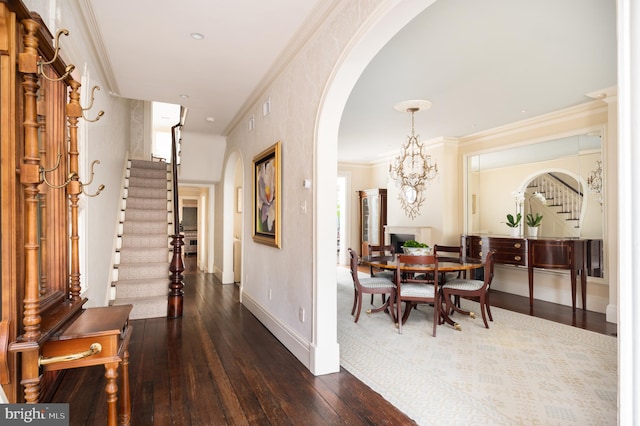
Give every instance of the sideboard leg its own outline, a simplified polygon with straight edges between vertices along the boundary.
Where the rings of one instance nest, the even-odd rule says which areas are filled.
[[[123,360],[121,364],[122,368],[121,394],[120,403],[120,410],[119,423],[122,425],[129,426],[131,419],[130,391],[129,380],[129,351],[125,349],[123,356]]]
[[[117,371],[119,364],[118,362],[114,362],[105,364],[105,376],[107,383],[105,387],[108,408],[107,421],[107,426],[117,426],[117,397],[118,387],[116,382],[118,375]]]
[[[528,269],[529,292],[529,299],[530,307],[533,307],[533,280],[534,278],[533,273],[534,275],[533,267],[529,266]]]
[[[572,268],[570,272],[571,272],[571,289],[572,307],[574,313],[576,310],[576,297],[577,273],[576,269]]]

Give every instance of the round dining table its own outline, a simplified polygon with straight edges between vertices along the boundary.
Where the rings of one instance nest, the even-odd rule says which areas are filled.
[[[466,258],[459,260],[448,257],[438,261],[438,272],[450,272],[467,271],[484,267],[484,262],[479,259]],[[396,270],[397,266],[397,254],[390,256],[362,256],[361,263],[364,265],[387,270]],[[435,268],[433,264],[422,265],[410,264],[409,268],[413,271],[419,270],[421,272],[432,272]],[[404,264],[400,264],[400,269],[404,270]]]
[[[449,257],[443,257],[438,260],[438,273],[455,272],[462,271],[464,272],[484,267],[485,263],[480,259],[464,258],[457,259]],[[362,256],[361,260],[361,264],[375,268],[386,270],[397,270],[398,264],[398,253],[390,256]],[[400,271],[407,270],[413,272],[432,272],[436,269],[434,264],[425,264],[423,265],[410,263],[405,268],[403,263],[399,263]],[[445,309],[441,309],[442,319],[447,323],[451,325],[457,330],[461,330],[461,326],[450,318]],[[392,317],[395,321],[395,318],[392,313]]]

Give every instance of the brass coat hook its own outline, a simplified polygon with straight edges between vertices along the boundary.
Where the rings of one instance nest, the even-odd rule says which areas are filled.
[[[58,57],[60,49],[59,44],[59,40],[61,35],[69,36],[69,31],[66,29],[60,29],[56,34],[55,39],[54,50],[54,54],[53,58],[49,61],[45,61],[39,60],[37,64],[37,73],[46,79],[52,81],[60,81],[66,78],[75,69],[75,65],[71,64],[65,68],[65,73],[61,77],[57,78],[52,78],[48,77],[44,71],[44,66],[47,65],[52,64]]]
[[[91,100],[89,106],[86,108],[82,108],[82,118],[89,122],[95,122],[99,120],[104,114],[104,111],[99,111],[95,119],[91,120],[92,119],[87,119],[84,114],[84,111],[90,110],[93,106],[94,101],[95,99],[95,95],[94,95],[96,90],[100,90],[100,87],[96,85],[92,88],[91,93]]]
[[[89,186],[93,181],[94,175],[94,168],[95,164],[100,164],[100,160],[94,160],[91,164],[90,168],[91,172],[91,176],[89,182],[85,183],[80,182],[81,187],[82,189],[82,193],[89,197],[94,197],[98,196],[105,187],[105,185],[101,184],[98,188],[96,192],[94,194],[90,194],[85,191],[85,186]]]
[[[73,178],[77,176],[77,174],[73,172],[69,174],[67,178],[64,183],[57,185],[50,183],[47,179],[47,174],[56,170],[60,167],[60,162],[62,154],[58,153],[56,163],[54,167],[47,169],[41,166],[39,167],[41,181],[51,188],[57,189],[62,188],[69,184]]]

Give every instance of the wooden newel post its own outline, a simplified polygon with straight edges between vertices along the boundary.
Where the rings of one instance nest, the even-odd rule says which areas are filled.
[[[178,201],[177,162],[176,133],[181,124],[172,127],[172,179],[173,201],[173,214],[174,234],[172,238],[173,255],[169,270],[171,271],[170,278],[167,318],[177,318],[183,316],[183,286],[184,288],[183,277],[184,265],[182,257],[182,246],[185,244],[183,240],[184,236],[180,234],[178,209],[179,205]]]
[[[183,314],[183,286],[184,288],[183,279],[184,264],[182,257],[183,235],[177,234],[172,236],[173,257],[169,268],[171,273],[170,280],[168,306],[168,318],[174,318],[181,317]]]

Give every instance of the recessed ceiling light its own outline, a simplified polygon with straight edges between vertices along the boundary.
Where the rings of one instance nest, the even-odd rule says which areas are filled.
[[[204,39],[204,35],[200,34],[202,33],[197,33],[195,32],[190,34],[191,37],[196,40],[200,40]]]
[[[190,97],[186,94],[179,94],[179,97],[183,99],[186,99]]]
[[[521,113],[525,113],[528,111],[526,109],[522,109],[521,112]]]
[[[216,120],[215,119],[214,117],[206,117],[206,121],[212,123]]]

